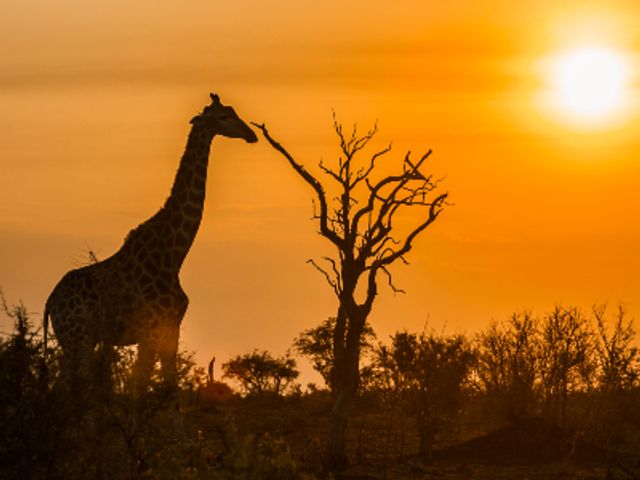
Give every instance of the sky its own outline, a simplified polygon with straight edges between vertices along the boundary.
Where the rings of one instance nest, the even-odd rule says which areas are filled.
[[[408,293],[397,296],[383,286],[370,320],[381,340],[400,328],[417,331],[425,327],[471,333],[524,308],[542,314],[558,303],[577,305],[587,312],[594,303],[624,304],[632,317],[640,314],[640,195],[640,94],[640,3],[632,1],[517,2],[496,0],[443,2],[411,0],[353,2],[293,0],[110,2],[4,0],[0,24],[0,146],[0,286],[11,304],[23,300],[38,322],[49,293],[65,272],[84,264],[89,248],[103,259],[118,250],[127,232],[156,212],[167,196],[189,132],[189,119],[208,103],[208,92],[215,92],[247,121],[265,122],[271,133],[309,168],[336,159],[337,145],[331,122],[333,110],[341,122],[365,129],[377,121],[380,129],[373,146],[394,145],[382,169],[400,168],[405,153],[434,150],[428,168],[440,177],[452,203],[418,240],[405,265],[393,266],[394,282]],[[263,140],[252,146],[232,139],[214,139],[203,223],[180,276],[191,303],[182,328],[182,342],[203,364],[214,354],[221,361],[256,348],[283,354],[297,334],[336,313],[336,302],[321,275],[305,262],[333,252],[312,221],[312,192]],[[624,58],[626,87],[613,114],[590,116],[564,110],[554,90],[553,62],[567,50],[601,44]],[[3,317],[0,331],[9,331],[11,322]]]

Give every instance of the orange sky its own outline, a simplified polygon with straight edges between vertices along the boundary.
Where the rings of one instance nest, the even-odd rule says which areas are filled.
[[[188,134],[188,121],[208,100],[208,91],[215,91],[247,120],[266,122],[273,134],[310,167],[336,153],[331,126],[331,108],[347,123],[356,121],[364,127],[379,119],[379,145],[395,142],[389,163],[399,162],[407,149],[419,153],[433,147],[432,171],[447,176],[446,187],[454,204],[416,244],[408,267],[394,267],[396,282],[408,292],[400,297],[384,291],[375,308],[371,323],[382,338],[398,328],[421,329],[425,322],[454,331],[472,331],[525,306],[541,313],[559,301],[587,308],[594,302],[625,302],[633,315],[640,313],[640,195],[640,128],[637,56],[640,45],[640,4],[635,1],[547,1],[365,2],[257,1],[111,2],[5,0],[0,21],[0,146],[0,285],[12,302],[21,297],[38,319],[48,293],[64,272],[79,265],[88,247],[104,258],[118,249],[126,233],[157,210],[167,195]],[[263,141],[254,146],[226,139],[215,139],[203,225],[181,275],[191,301],[182,336],[186,348],[196,350],[202,362],[212,353],[222,360],[258,346],[282,354],[296,334],[335,313],[335,303],[321,276],[304,261],[330,252],[311,221],[311,192]],[[625,115],[588,132],[540,105],[538,99],[548,80],[540,73],[546,57],[580,42],[603,42],[631,58],[631,88],[625,99]]]

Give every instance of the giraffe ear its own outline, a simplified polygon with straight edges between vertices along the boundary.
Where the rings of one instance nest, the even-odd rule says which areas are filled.
[[[212,101],[213,104],[217,104],[220,103],[220,100],[218,95],[213,93],[210,93],[210,97]]]
[[[190,124],[194,124],[200,122],[202,120],[200,114],[195,116],[190,120]]]

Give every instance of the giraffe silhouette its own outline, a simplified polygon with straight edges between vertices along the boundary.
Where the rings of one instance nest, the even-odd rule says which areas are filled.
[[[49,318],[63,354],[63,372],[70,375],[87,374],[97,344],[109,347],[138,344],[138,354],[134,371],[139,391],[145,391],[155,360],[160,357],[163,379],[169,386],[176,387],[176,359],[180,325],[188,306],[188,298],[180,285],[179,271],[197,233],[203,214],[208,163],[212,140],[217,135],[233,138],[240,138],[250,143],[257,142],[257,137],[248,125],[239,118],[232,107],[223,105],[217,95],[211,94],[211,103],[192,119],[186,148],[181,160],[170,195],[159,212],[128,233],[120,250],[105,260],[68,272],[57,284],[46,302],[44,317],[45,346]]]

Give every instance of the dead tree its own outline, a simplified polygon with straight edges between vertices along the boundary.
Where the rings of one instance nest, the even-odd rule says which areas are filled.
[[[377,132],[377,125],[363,135],[359,134],[355,125],[350,134],[346,134],[334,116],[334,128],[338,136],[341,154],[335,166],[327,166],[321,161],[318,168],[326,175],[328,181],[322,182],[293,157],[283,146],[272,138],[264,124],[256,124],[272,147],[285,157],[300,177],[314,189],[317,201],[314,205],[314,219],[319,222],[320,234],[336,248],[336,257],[323,257],[324,265],[312,259],[307,261],[322,273],[338,299],[338,306],[333,334],[333,353],[334,363],[332,385],[334,402],[330,417],[327,451],[327,467],[333,470],[346,466],[345,433],[352,403],[358,386],[361,338],[378,291],[379,274],[384,275],[393,292],[402,292],[393,285],[389,266],[398,260],[406,263],[405,255],[412,249],[415,238],[434,222],[445,205],[447,193],[434,194],[440,181],[424,171],[425,163],[432,153],[431,149],[412,164],[409,151],[406,155],[401,172],[374,180],[374,173],[380,159],[391,150],[391,144],[373,154],[362,164],[355,159],[369,143]],[[404,232],[397,225],[400,212],[421,207],[425,212],[417,224]]]

